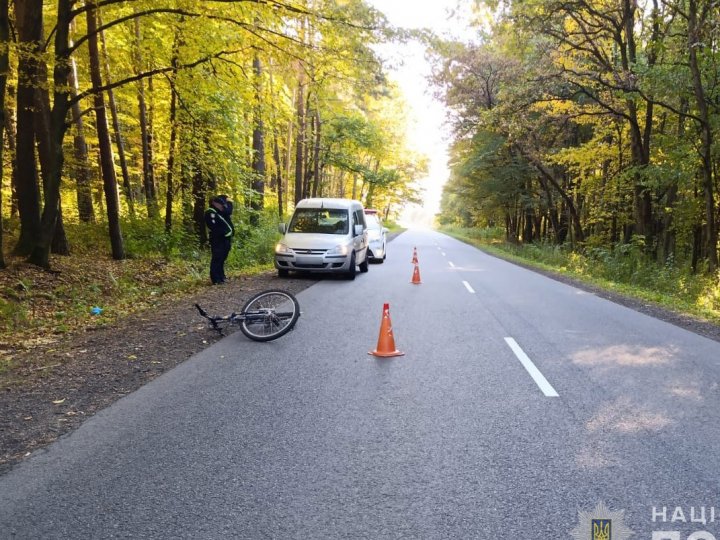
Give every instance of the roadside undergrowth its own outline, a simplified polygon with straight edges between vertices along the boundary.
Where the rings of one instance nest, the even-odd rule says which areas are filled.
[[[208,285],[209,252],[198,249],[196,239],[189,234],[165,235],[140,222],[135,228],[132,223],[126,226],[127,260],[113,260],[107,253],[101,225],[69,225],[67,229],[73,251],[70,256],[51,256],[51,272],[29,264],[22,258],[5,254],[6,268],[0,271],[0,377],[12,371],[15,354],[42,345],[51,345],[73,334],[112,326],[115,321],[141,311],[151,310],[163,300],[184,297]],[[276,235],[269,224],[251,233],[240,228],[226,266],[227,276],[250,275],[271,269],[272,248]]]

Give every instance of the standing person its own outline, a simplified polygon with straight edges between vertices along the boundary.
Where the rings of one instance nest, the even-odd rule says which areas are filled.
[[[209,230],[209,238],[211,250],[210,277],[213,284],[221,284],[226,282],[226,278],[224,270],[224,263],[227,258],[231,248],[234,229],[231,218],[233,207],[232,202],[224,195],[220,195],[211,199],[209,208],[205,211],[205,222]]]

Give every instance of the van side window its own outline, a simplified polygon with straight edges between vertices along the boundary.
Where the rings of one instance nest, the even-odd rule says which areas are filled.
[[[354,220],[356,224],[361,224],[363,227],[364,230],[366,227],[366,222],[365,224],[364,214],[363,210],[356,210],[353,212],[354,216]]]

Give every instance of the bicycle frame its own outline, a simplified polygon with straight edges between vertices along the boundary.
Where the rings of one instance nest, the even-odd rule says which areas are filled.
[[[208,320],[212,328],[217,331],[220,335],[224,335],[221,323],[232,324],[238,324],[244,320],[246,315],[242,314],[231,313],[229,316],[210,316],[200,305],[196,303],[195,306],[201,315]]]
[[[286,291],[271,289],[258,293],[247,301],[239,314],[234,312],[227,316],[210,316],[198,303],[194,304],[200,315],[209,321],[211,327],[221,335],[225,335],[223,329],[228,325],[238,325],[243,333],[249,338],[255,341],[270,341],[280,337],[292,330],[300,314],[298,302],[292,294]],[[277,307],[283,310],[278,312]]]

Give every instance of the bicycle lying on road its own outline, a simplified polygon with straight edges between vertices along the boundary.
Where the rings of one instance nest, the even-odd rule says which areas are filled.
[[[286,291],[273,289],[260,292],[246,302],[240,313],[232,313],[227,316],[211,316],[196,303],[195,306],[201,315],[209,321],[211,327],[223,336],[223,329],[230,325],[237,324],[244,335],[253,340],[262,342],[274,340],[284,335],[293,329],[300,315],[299,303],[293,295]]]

